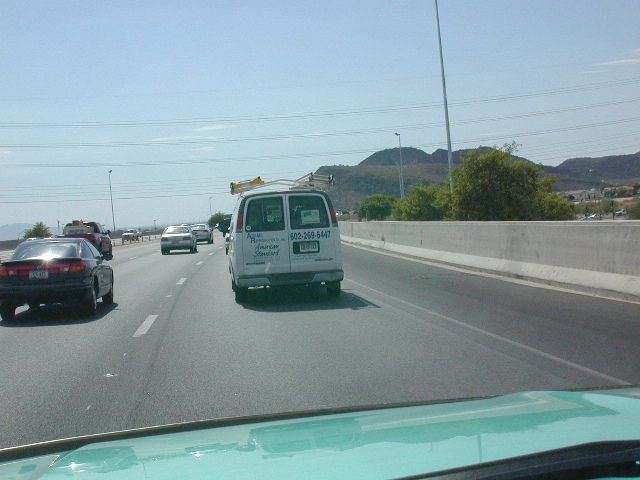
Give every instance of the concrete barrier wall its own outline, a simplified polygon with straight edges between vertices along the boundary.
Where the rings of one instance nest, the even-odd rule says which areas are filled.
[[[540,222],[340,222],[340,228],[344,241],[371,246],[436,261],[556,284],[568,284],[589,291],[617,292],[625,296],[640,297],[640,222],[618,220],[612,221]]]

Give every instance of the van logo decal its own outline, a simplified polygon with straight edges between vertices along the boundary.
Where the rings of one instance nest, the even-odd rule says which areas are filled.
[[[263,235],[263,233],[247,233],[247,237],[251,242],[252,243],[256,243],[260,241],[264,241],[264,239],[262,239]],[[249,230],[249,227],[247,227],[247,230]]]
[[[255,249],[255,257],[266,257],[279,256],[280,250],[280,244],[258,244]]]

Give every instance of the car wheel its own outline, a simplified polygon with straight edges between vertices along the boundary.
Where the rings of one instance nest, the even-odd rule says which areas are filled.
[[[340,295],[341,291],[341,284],[340,280],[335,282],[330,282],[326,284],[326,288],[328,297],[333,298],[337,297]]]
[[[86,295],[83,301],[83,307],[84,313],[88,315],[92,315],[96,313],[97,309],[97,289],[95,284]]]
[[[246,302],[248,297],[248,290],[250,290],[246,287],[238,287],[236,286],[234,292],[235,290],[235,301],[239,303]]]
[[[209,244],[213,244],[214,243],[213,241],[213,237],[211,236],[208,241]]]
[[[112,278],[110,289],[108,293],[102,297],[102,302],[107,305],[113,304],[114,300],[114,282]]]
[[[162,255],[166,255],[168,253],[166,249],[161,249],[161,253]]]
[[[15,314],[16,306],[14,302],[10,301],[4,301],[0,303],[0,316],[5,323],[13,322],[15,319]]]

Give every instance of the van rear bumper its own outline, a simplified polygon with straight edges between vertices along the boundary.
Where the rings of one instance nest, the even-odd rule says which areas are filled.
[[[289,285],[317,284],[322,283],[342,281],[344,278],[344,272],[341,270],[335,270],[308,272],[287,273],[275,274],[266,274],[242,276],[237,277],[236,282],[236,286],[241,287],[274,286]]]

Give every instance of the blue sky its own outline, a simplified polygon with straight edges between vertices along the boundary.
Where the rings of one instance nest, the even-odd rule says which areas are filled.
[[[235,202],[228,189],[229,182],[261,175],[263,179],[296,178],[323,165],[355,165],[377,150],[396,147],[400,132],[403,146],[432,151],[446,146],[434,1],[243,1],[0,1],[0,224],[45,222],[56,233],[57,223],[79,218],[100,221],[113,228],[109,188],[109,169],[117,228],[204,220],[214,211],[230,212]],[[453,149],[519,142],[518,154],[540,164],[556,165],[569,158],[640,152],[640,34],[640,3],[636,0],[538,0],[439,0]]]

